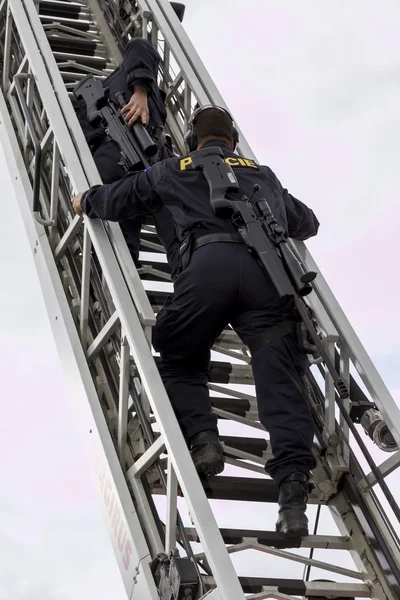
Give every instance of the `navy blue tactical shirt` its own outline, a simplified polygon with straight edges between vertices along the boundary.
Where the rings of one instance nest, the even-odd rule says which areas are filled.
[[[113,221],[118,221],[153,212],[163,205],[171,211],[175,227],[180,241],[184,239],[188,232],[197,227],[210,232],[234,232],[234,227],[229,220],[216,216],[211,208],[209,187],[204,175],[200,171],[192,170],[190,155],[182,158],[173,158],[157,163],[145,171],[128,175],[124,178],[108,185],[94,186],[84,193],[81,204],[84,213],[90,217]],[[238,157],[223,141],[210,141],[205,147],[217,146],[222,149],[225,161],[232,167],[238,180],[241,195],[251,196],[255,184],[260,184],[259,197],[267,200],[276,219],[285,229],[292,238],[304,240],[317,234],[319,223],[312,210],[291,195],[282,185],[269,167],[256,164],[254,160]]]

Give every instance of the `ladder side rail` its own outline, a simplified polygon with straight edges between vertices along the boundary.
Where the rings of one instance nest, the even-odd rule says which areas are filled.
[[[94,480],[99,492],[103,499],[102,506],[127,593],[131,597],[135,583],[136,568],[145,577],[139,578],[138,587],[146,600],[157,600],[158,596],[149,567],[150,559],[149,550],[122,471],[114,450],[113,442],[108,429],[72,316],[44,228],[35,221],[31,208],[32,188],[8,112],[4,96],[0,89],[0,112],[1,116],[0,133],[1,142],[13,182],[17,200],[35,262],[60,360],[62,366],[69,395],[74,399],[75,408],[82,421],[84,429],[89,435],[85,437],[89,453],[95,455],[96,465]],[[122,552],[118,545],[118,531],[123,542]],[[118,525],[116,534],[113,528],[118,520]]]
[[[123,328],[132,351],[142,382],[163,436],[170,458],[194,520],[223,600],[245,598],[206,497],[157,369],[145,334],[102,223],[98,221],[85,218],[85,223]],[[83,169],[70,137],[65,117],[59,105],[47,72],[57,68],[54,61],[43,63],[28,21],[21,5],[17,0],[9,0],[13,16],[21,36],[39,92],[45,100],[47,113],[56,140],[75,189],[86,189],[88,185]],[[32,10],[33,2],[28,1],[24,4]]]

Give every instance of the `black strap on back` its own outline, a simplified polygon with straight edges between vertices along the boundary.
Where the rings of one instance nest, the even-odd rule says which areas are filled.
[[[286,320],[268,328],[261,333],[247,340],[247,345],[252,356],[261,348],[295,331],[300,322],[292,320]]]

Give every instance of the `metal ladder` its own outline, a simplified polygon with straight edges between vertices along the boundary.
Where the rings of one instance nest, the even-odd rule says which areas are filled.
[[[199,481],[160,379],[149,342],[155,314],[170,288],[161,247],[150,223],[142,231],[143,267],[136,272],[118,225],[80,219],[71,213],[70,196],[101,181],[71,105],[71,89],[88,72],[103,78],[119,63],[125,43],[133,36],[148,37],[157,48],[163,59],[159,78],[167,94],[168,128],[177,147],[183,152],[183,130],[195,103],[224,103],[167,0],[128,0],[117,6],[112,0],[62,1],[2,0],[0,7],[0,45],[2,60],[0,105],[1,117],[0,131],[16,193],[36,263],[60,357],[96,466],[95,470],[114,549],[129,598],[152,599],[159,598],[150,563],[157,553],[179,549],[182,556],[192,556],[202,580],[201,597],[229,600],[244,598],[332,597],[394,599],[400,596],[399,507],[387,488],[385,478],[400,466],[400,450],[376,467],[372,457],[363,455],[361,435],[348,416],[350,406],[336,397],[333,383],[323,364],[314,364],[305,384],[317,425],[315,450],[319,465],[314,473],[315,490],[310,501],[332,514],[341,536],[316,532],[298,543],[312,553],[289,551],[283,537],[273,531],[219,527],[207,498],[224,502],[225,511],[234,502],[277,503],[277,492],[273,482],[261,473],[269,451],[266,434],[258,421],[255,395],[239,388],[253,383],[248,353],[231,329],[226,330],[217,342],[210,373],[213,408],[222,423],[228,423],[242,434],[223,437],[230,474]],[[398,444],[400,440],[400,412],[320,273],[310,301],[328,348],[354,398],[366,397],[376,403]],[[251,548],[259,551],[266,577],[238,577],[229,556]],[[298,561],[308,568],[304,579],[273,578],[266,554],[286,559],[288,567]],[[340,567],[340,559],[316,560],[311,554],[319,549],[351,552],[356,570]],[[294,249],[311,270],[319,270],[303,243],[295,243]],[[309,581],[309,567],[323,570],[323,580]],[[241,135],[240,154],[254,157]],[[249,437],[242,425],[251,426],[255,436]],[[186,508],[193,523],[187,525]],[[185,513],[179,508],[184,497]]]

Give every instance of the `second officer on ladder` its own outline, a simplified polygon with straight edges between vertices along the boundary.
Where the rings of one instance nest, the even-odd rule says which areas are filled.
[[[310,411],[302,391],[301,380],[307,367],[307,358],[293,330],[268,338],[268,330],[292,319],[291,309],[280,304],[276,292],[255,258],[250,255],[231,222],[215,215],[211,207],[208,184],[203,174],[191,168],[192,157],[188,156],[161,161],[146,171],[105,186],[95,186],[73,200],[76,213],[108,220],[128,219],[165,206],[171,211],[180,242],[180,272],[175,283],[174,295],[169,297],[157,317],[157,323],[153,331],[153,346],[161,355],[160,373],[198,471],[204,474],[219,474],[224,468],[223,451],[218,437],[217,418],[212,412],[207,382],[211,348],[225,327],[230,324],[245,344],[252,348],[252,366],[256,389],[260,420],[269,433],[273,457],[266,463],[266,469],[279,487],[279,514],[277,529],[290,537],[308,535],[308,521],[305,515],[309,474],[315,465],[312,449],[314,427]],[[312,210],[288,193],[271,170],[233,153],[239,138],[231,117],[223,108],[213,106],[199,108],[191,117],[186,141],[190,151],[213,146],[221,149],[225,160],[233,169],[240,186],[240,192],[248,196],[255,192],[267,200],[278,223],[286,229],[290,237],[303,240],[316,235],[319,224]],[[255,349],[252,343],[261,333],[266,341]]]

